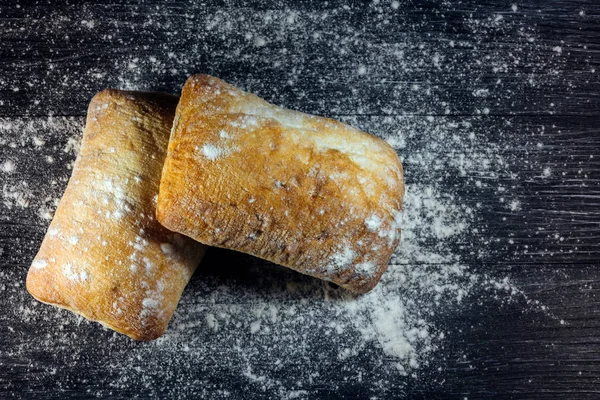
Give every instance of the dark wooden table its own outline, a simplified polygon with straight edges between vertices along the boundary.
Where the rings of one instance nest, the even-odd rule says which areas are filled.
[[[112,2],[26,2],[0,5],[0,187],[0,397],[46,398],[91,397],[124,398],[458,398],[600,398],[600,312],[597,296],[600,283],[600,5],[595,1],[419,1],[248,1],[162,2],[151,0],[122,5]],[[459,234],[423,233],[416,253],[406,255],[409,269],[443,271],[458,264],[467,271],[459,278],[440,278],[448,286],[462,279],[477,279],[462,301],[452,300],[452,288],[438,301],[431,296],[434,287],[407,287],[404,299],[425,310],[429,324],[445,337],[429,341],[436,349],[417,349],[420,365],[401,375],[394,366],[407,364],[382,350],[381,342],[360,340],[357,329],[335,329],[337,315],[327,313],[321,283],[245,255],[215,250],[210,252],[187,288],[166,337],[152,343],[137,343],[62,311],[35,302],[24,289],[25,276],[68,179],[89,99],[103,87],[178,92],[188,75],[198,72],[212,74],[283,106],[343,120],[390,141],[403,159],[409,191],[426,196],[428,186],[439,205],[428,218],[428,202],[413,214],[418,224],[457,228],[456,221],[464,217],[465,229]],[[292,294],[288,282],[307,289],[310,294]],[[267,323],[269,307],[279,307],[280,316]]]

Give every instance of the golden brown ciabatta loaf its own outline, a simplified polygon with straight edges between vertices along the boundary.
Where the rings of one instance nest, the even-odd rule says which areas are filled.
[[[160,178],[177,101],[176,97],[164,94],[105,90],[95,96],[89,105],[87,120],[80,151],[74,166],[72,175],[39,251],[30,268],[27,278],[27,289],[37,300],[70,310],[138,340],[149,340],[157,338],[164,332],[184,289],[203,254],[205,247],[176,233],[170,232],[156,221],[155,210]]]
[[[280,108],[214,77],[198,75],[190,77],[185,85],[178,106],[161,181],[156,217],[165,226],[208,245],[227,248],[251,254],[309,275],[328,280],[357,293],[367,292],[377,284],[400,238],[399,220],[404,190],[402,166],[394,150],[382,140],[337,121]]]

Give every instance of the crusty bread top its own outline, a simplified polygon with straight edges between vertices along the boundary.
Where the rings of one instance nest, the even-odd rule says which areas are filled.
[[[399,218],[404,190],[402,166],[394,150],[384,141],[340,122],[277,107],[216,78],[204,75],[190,77],[184,87],[176,115],[162,178],[157,209],[158,220],[170,229],[189,236],[205,244],[228,248],[252,254],[311,275],[332,281],[355,292],[366,292],[374,286],[387,267],[387,263],[399,240]]]
[[[27,289],[38,300],[68,309],[136,339],[154,339],[163,333],[185,286],[201,258],[203,246],[164,228],[155,220],[155,203],[177,98],[166,94],[104,90],[95,96],[90,104],[80,152],[75,163],[72,175],[39,251],[32,264],[27,279]]]

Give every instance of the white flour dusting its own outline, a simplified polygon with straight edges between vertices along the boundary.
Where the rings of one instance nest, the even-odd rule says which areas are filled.
[[[16,167],[14,161],[10,160],[6,160],[0,167],[0,170],[5,173],[10,173],[14,172]]]
[[[30,118],[0,119],[0,137],[9,142],[8,147],[22,159],[24,167],[22,171],[17,169],[15,160],[7,160],[0,167],[0,176],[2,184],[1,200],[5,207],[13,212],[20,210],[27,213],[30,217],[44,221],[50,221],[71,173],[63,167],[71,168],[79,149],[84,118],[62,117],[46,117],[44,118]],[[47,187],[32,186],[30,182],[20,179],[21,174],[41,174],[48,177],[48,183]],[[61,161],[61,165],[56,165],[54,169],[55,173],[49,174],[48,164],[53,164],[55,160]]]
[[[220,148],[214,145],[210,144],[206,144],[202,146],[201,151],[204,156],[205,157],[210,160],[213,161],[217,159],[223,154],[223,150]]]

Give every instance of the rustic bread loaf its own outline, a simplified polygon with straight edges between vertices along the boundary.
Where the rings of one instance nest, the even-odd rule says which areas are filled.
[[[219,79],[204,75],[191,76],[185,85],[178,105],[161,182],[157,208],[157,219],[167,228],[193,238],[207,245],[227,248],[251,254],[310,275],[331,281],[354,292],[365,293],[377,284],[400,238],[399,218],[404,190],[402,166],[394,150],[386,143],[376,137],[334,120],[305,114],[274,106]]]
[[[155,210],[160,178],[177,101],[176,97],[164,94],[105,90],[94,97],[89,106],[87,120],[80,151],[66,190],[27,277],[27,289],[37,300],[70,310],[138,340],[156,339],[164,332],[185,287],[203,254],[204,246],[164,228],[155,220]]]

